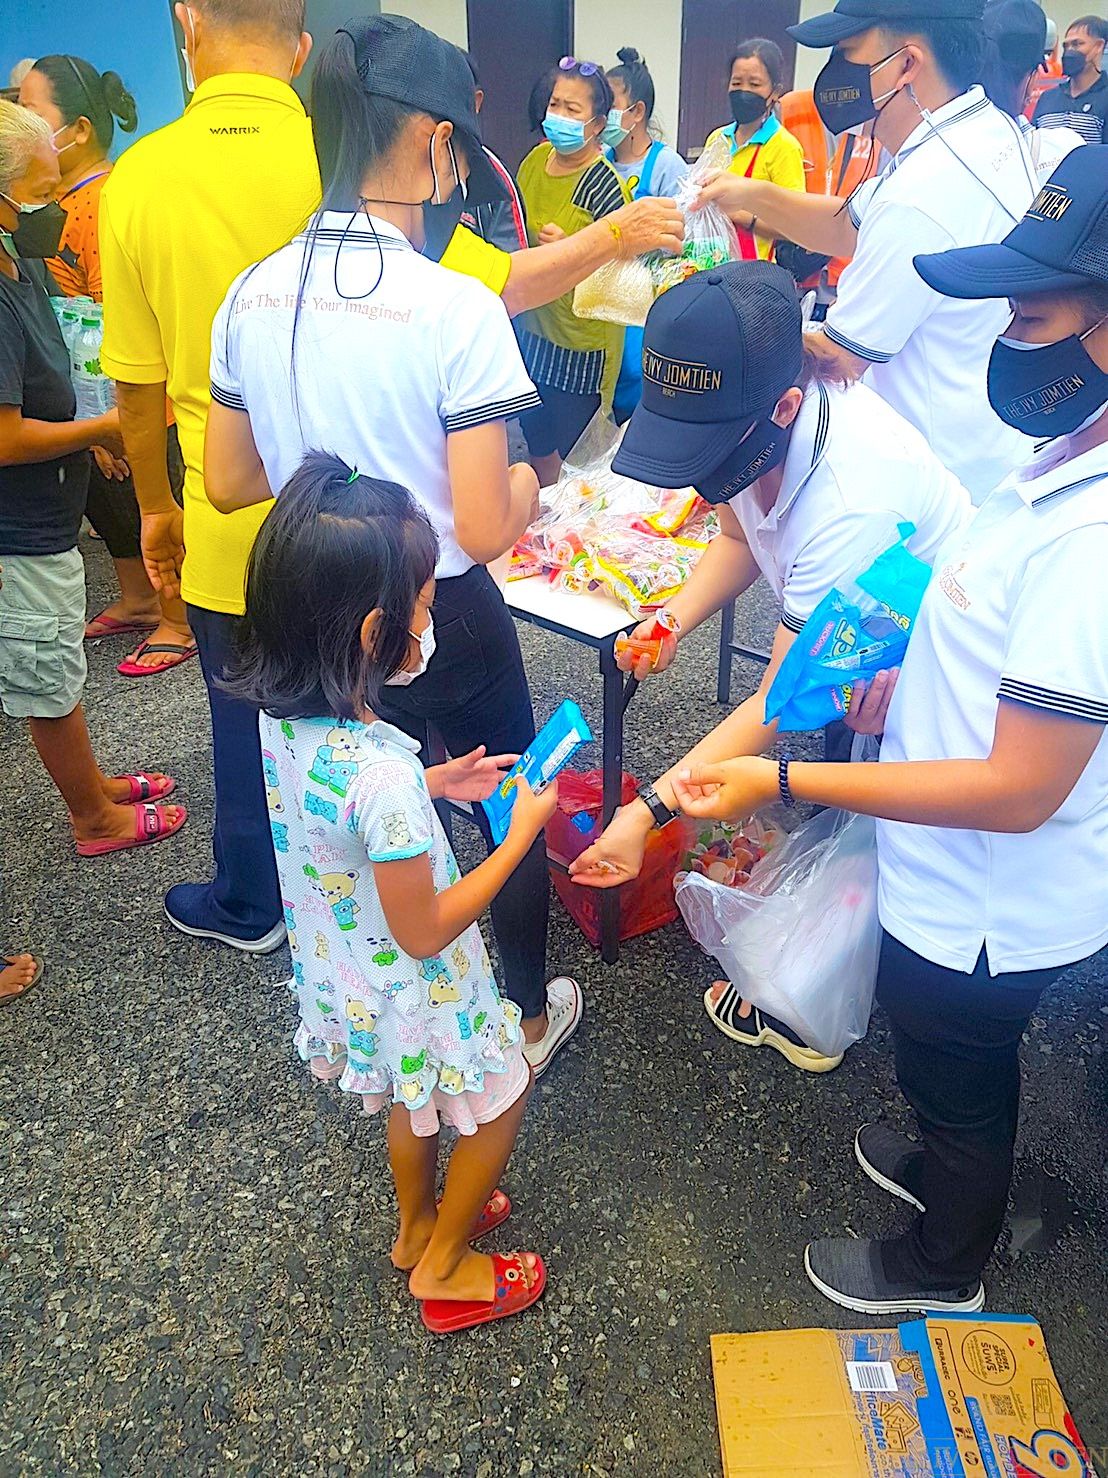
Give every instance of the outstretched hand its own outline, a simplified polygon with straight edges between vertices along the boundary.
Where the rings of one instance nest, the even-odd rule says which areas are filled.
[[[604,832],[569,865],[568,872],[575,883],[591,887],[605,888],[618,886],[638,876],[642,866],[653,818],[646,812],[641,802],[619,809]]]
[[[518,760],[518,754],[487,756],[485,746],[478,747],[462,757],[451,759],[428,771],[429,788],[433,795],[456,801],[479,802],[491,796],[503,779],[505,774]]]
[[[751,756],[742,756],[715,764],[697,763],[680,772],[671,783],[681,812],[694,818],[726,821],[745,820],[777,798],[777,767],[774,762]]]

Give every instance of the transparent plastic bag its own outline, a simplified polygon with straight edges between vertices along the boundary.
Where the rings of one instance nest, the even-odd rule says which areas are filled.
[[[693,938],[717,959],[741,995],[763,1011],[786,1023],[808,1044],[827,1056],[836,1056],[866,1034],[874,996],[881,931],[877,911],[877,866],[875,826],[872,818],[826,809],[801,825],[752,869],[747,887],[732,887],[690,871],[677,878],[677,903]]]
[[[654,277],[650,266],[643,257],[627,260],[618,260],[605,264],[577,285],[574,291],[573,310],[576,317],[603,321],[625,326],[643,327],[655,295]]]

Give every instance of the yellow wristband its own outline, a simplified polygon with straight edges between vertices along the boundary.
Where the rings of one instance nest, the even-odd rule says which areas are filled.
[[[615,240],[617,250],[617,254],[622,250],[623,242],[623,234],[622,229],[619,224],[610,219],[606,219],[605,224]]]

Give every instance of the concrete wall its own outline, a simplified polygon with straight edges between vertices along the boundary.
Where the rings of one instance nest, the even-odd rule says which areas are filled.
[[[468,45],[468,27],[465,0],[388,0],[380,7],[384,12],[407,16],[451,42],[465,49]]]
[[[681,0],[653,0],[648,4],[606,4],[593,0],[576,0],[574,55],[601,63],[606,69],[616,64],[618,49],[626,45],[634,45],[645,60],[654,79],[656,96],[656,119],[669,143],[676,143],[678,125],[681,45]]]

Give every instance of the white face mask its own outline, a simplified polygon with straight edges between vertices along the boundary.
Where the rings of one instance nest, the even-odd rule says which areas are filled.
[[[59,135],[67,129],[69,125],[63,125],[63,127],[55,132],[52,136],[52,141],[59,157],[68,149],[75,146],[77,141],[73,140],[66,144],[59,147],[56,142]]]
[[[189,93],[195,92],[197,85],[192,63],[189,56],[187,47],[181,47],[180,52],[184,64],[186,88]],[[195,48],[195,33],[191,8],[187,6],[185,8],[188,19],[193,44]]]
[[[398,671],[385,680],[385,686],[407,686],[426,671],[429,663],[436,649],[433,618],[429,611],[427,626],[418,637],[415,632],[409,632],[410,636],[418,642],[420,653],[419,663],[414,669]]]

